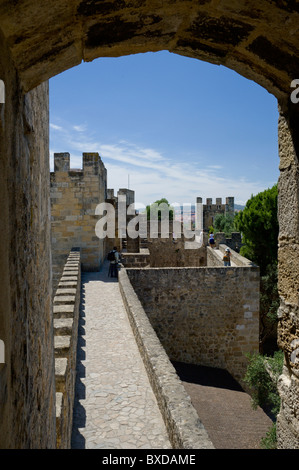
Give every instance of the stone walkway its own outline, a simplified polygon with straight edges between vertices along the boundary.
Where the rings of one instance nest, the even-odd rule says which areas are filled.
[[[107,277],[107,263],[100,273],[82,273],[82,303],[79,330],[75,405],[74,406],[72,445],[72,449],[171,449],[164,423],[151,387],[124,308],[117,281]]]
[[[171,449],[164,423],[151,387],[130,326],[116,279],[107,278],[108,268],[106,264],[100,273],[82,273],[81,312],[79,328],[76,385],[76,392],[74,408],[72,444],[72,449]],[[182,380],[197,412],[216,449],[256,449],[271,425],[271,420],[261,410],[257,411],[252,410],[250,397],[221,379],[219,383],[215,383],[215,373],[206,368],[203,374],[189,370],[198,366],[178,365],[178,373]]]

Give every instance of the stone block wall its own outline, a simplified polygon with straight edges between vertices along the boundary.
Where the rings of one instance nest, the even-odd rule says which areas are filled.
[[[209,268],[165,268],[127,269],[128,276],[156,333],[171,360],[226,369],[243,386],[242,379],[246,371],[247,360],[245,354],[259,351],[259,267],[211,267]]]
[[[214,220],[217,214],[225,215],[229,215],[234,216],[234,197],[227,197],[225,203],[222,202],[222,198],[216,198],[214,205],[212,198],[207,198],[206,203],[202,205],[203,213],[203,229],[207,231],[209,230],[209,227],[214,225]],[[202,198],[198,196],[197,203],[202,203]]]
[[[107,185],[107,172],[98,153],[83,153],[83,170],[70,170],[70,153],[55,153],[54,158],[54,172],[51,172],[50,181],[51,215],[53,272],[54,290],[70,250],[74,245],[81,248],[82,270],[93,271],[98,270],[105,256],[105,241],[98,238],[95,232],[96,223],[99,218],[95,213],[95,209],[98,204],[105,201]]]
[[[155,231],[148,222],[147,233],[147,245],[150,257],[150,267],[169,267],[192,266],[197,267],[202,266],[206,266],[207,261],[206,254],[206,250],[205,246],[195,242],[196,238],[194,235],[190,238],[185,237],[183,226],[179,221],[170,221],[167,225],[167,233],[163,233],[163,229],[160,220]]]
[[[281,113],[279,120],[279,138],[280,172],[278,187],[279,194],[278,203],[279,228],[278,255],[279,276],[278,285],[280,297],[280,307],[278,311],[278,345],[284,352],[285,357],[283,373],[279,381],[279,389],[281,400],[281,408],[277,420],[278,447],[286,449],[299,449],[299,317],[299,214],[298,210],[299,202],[299,174],[298,151],[296,152],[293,139],[298,131],[299,115],[294,114],[288,118]],[[298,136],[295,141],[298,145]],[[298,103],[296,106],[298,111]]]
[[[80,250],[73,248],[69,254],[53,300],[54,324],[55,371],[56,393],[56,445],[58,449],[68,449],[71,445],[71,440],[73,409],[75,391],[76,363],[79,313],[81,281],[81,273]]]
[[[50,241],[49,196],[49,94],[48,81],[24,95],[9,48],[0,30],[0,77],[5,85],[5,102],[0,104],[0,219],[1,233],[0,256],[1,267],[0,276],[0,338],[5,344],[5,363],[0,363],[0,449],[6,449],[55,448],[55,391],[53,329],[51,293],[51,264]]]
[[[125,252],[121,254],[122,260],[122,264],[126,267],[145,267],[149,265],[149,254],[148,250],[144,249],[143,250],[143,251],[139,253],[125,253]]]

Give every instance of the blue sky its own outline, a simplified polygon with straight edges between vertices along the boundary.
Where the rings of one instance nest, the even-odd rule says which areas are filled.
[[[53,171],[53,152],[69,152],[71,156],[71,168],[82,168],[82,152],[99,152],[108,173],[108,187],[116,190],[128,187],[135,191],[135,202],[146,205],[165,196],[171,204],[195,203],[198,196],[211,198],[233,196],[236,204],[244,204],[251,196],[275,184],[278,178],[278,147],[277,132],[278,112],[276,99],[260,86],[229,69],[162,51],[158,53],[140,54],[117,58],[102,58],[89,63],[84,63],[52,78],[50,82],[50,167]]]

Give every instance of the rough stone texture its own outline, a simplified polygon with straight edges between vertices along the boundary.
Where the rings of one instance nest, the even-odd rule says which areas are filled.
[[[127,269],[128,276],[158,337],[170,359],[176,361],[197,364],[225,369],[241,384],[246,371],[247,360],[244,353],[258,352],[259,348],[259,268],[237,267],[210,267],[208,268],[167,268]]]
[[[122,253],[122,264],[126,267],[144,267],[149,265],[149,252],[147,249],[143,249],[142,252],[138,253]]]
[[[180,449],[213,449],[214,447],[192,404],[189,397],[184,388],[148,319],[140,302],[132,286],[125,270],[121,270],[119,274],[119,283],[120,289],[131,326],[153,390],[155,394],[168,432],[169,438],[173,448]]]
[[[0,337],[5,343],[5,364],[0,364],[0,448],[55,448],[55,402],[53,324],[51,303],[50,230],[49,205],[49,197],[48,83],[46,82],[26,95],[21,94],[18,78],[14,69],[10,55],[0,31],[0,75],[6,85],[5,104],[0,104],[0,198],[1,236],[0,257],[1,263],[0,286]]]
[[[49,0],[46,5],[40,2],[26,1],[11,2],[7,0],[1,0],[0,5],[0,25],[25,89],[27,91],[52,76],[78,64],[83,60],[90,61],[98,57],[124,55],[143,52],[165,50],[223,65],[233,69],[248,78],[254,80],[279,98],[289,95],[291,81],[298,76],[298,33],[297,29],[299,10],[296,3],[251,0],[193,1],[188,0],[146,1],[133,0],[129,2],[66,0]]]
[[[278,314],[279,319],[278,332],[278,344],[285,354],[285,363],[282,376],[279,381],[279,389],[282,403],[277,422],[278,430],[278,444],[280,448],[299,448],[299,425],[298,418],[299,400],[298,396],[299,384],[299,309],[298,305],[299,297],[299,287],[298,283],[299,273],[299,221],[298,208],[299,204],[298,169],[298,159],[293,146],[289,123],[282,114],[279,120],[279,145],[280,159],[279,198],[279,221],[280,225],[278,254],[279,260],[279,280],[280,306]]]
[[[52,251],[53,275],[53,289],[56,289],[58,280],[61,276],[62,268],[72,247],[76,246],[81,248],[82,270],[93,271],[99,269],[105,255],[105,243],[103,239],[99,239],[96,235],[95,229],[98,217],[95,213],[96,206],[100,203],[105,202],[107,183],[107,172],[98,153],[83,153],[83,170],[70,170],[70,153],[55,153],[54,158],[54,170],[51,174],[50,192],[51,202]]]
[[[148,222],[147,233],[147,245],[149,252],[149,265],[152,267],[168,267],[191,266],[206,266],[207,262],[206,252],[206,248],[203,243],[198,241],[197,234],[195,236],[194,231],[190,233],[184,228],[182,223],[178,221],[170,221],[166,220],[164,221]]]

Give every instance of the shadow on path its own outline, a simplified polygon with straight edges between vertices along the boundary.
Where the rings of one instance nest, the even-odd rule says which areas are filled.
[[[191,399],[193,405],[197,412],[199,417],[216,449],[260,449],[260,443],[272,425],[272,421],[269,417],[261,408],[253,409],[251,398],[233,378],[227,371],[220,369],[177,362],[172,362],[178,375]]]
[[[209,387],[213,387],[227,389],[239,391],[243,391],[242,387],[238,383],[226,370],[222,369],[183,363],[174,361],[172,363],[175,368],[178,375],[182,381],[195,384]]]

